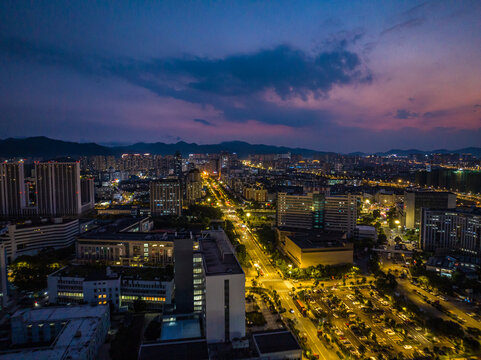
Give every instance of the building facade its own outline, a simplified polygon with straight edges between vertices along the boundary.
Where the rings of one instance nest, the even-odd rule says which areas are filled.
[[[5,249],[8,258],[12,261],[19,256],[24,255],[36,255],[39,251],[47,249],[59,249],[73,245],[80,231],[79,223],[79,219],[69,220],[59,218],[55,218],[51,220],[44,219],[44,221],[36,222],[27,221],[21,225],[17,224],[13,224],[7,225],[4,232],[0,235],[0,239]]]
[[[23,162],[11,163],[5,162],[0,164],[0,215],[11,216],[21,215],[26,204],[26,189],[24,175],[24,166]]]
[[[404,192],[404,219],[406,228],[411,229],[419,229],[421,224],[421,213],[423,208],[432,209],[451,209],[456,207],[456,195],[449,192],[441,192],[418,190]]]
[[[423,209],[420,236],[420,247],[425,251],[434,252],[440,250],[449,250],[473,256],[481,256],[481,210],[478,208],[458,208],[454,209]]]
[[[167,215],[182,216],[182,207],[183,203],[182,188],[180,179],[164,179],[150,182],[150,200],[151,216],[165,216]]]

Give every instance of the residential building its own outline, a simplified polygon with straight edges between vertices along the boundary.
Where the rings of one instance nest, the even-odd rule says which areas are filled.
[[[276,215],[278,227],[294,227],[306,229],[312,229],[313,225],[313,219],[312,215],[313,211],[313,194],[303,195],[289,195],[280,191],[277,195],[277,213]]]
[[[35,165],[36,201],[37,210],[39,215],[44,216],[77,216],[93,209],[94,202],[93,195],[93,184],[92,180],[88,179],[83,180],[83,186],[80,176],[80,166],[79,162],[53,162],[41,163],[37,162]],[[82,188],[85,193],[82,196]]]
[[[24,176],[24,165],[22,161],[14,163],[5,162],[0,164],[0,215],[11,216],[21,215],[23,209],[26,205],[26,190]]]
[[[327,230],[340,231],[345,232],[348,238],[354,237],[354,232],[357,220],[357,196],[350,194],[343,195],[329,196],[325,198],[324,213],[324,229]]]
[[[420,236],[420,246],[424,251],[437,252],[441,250],[447,250],[474,256],[481,257],[481,209],[477,208],[456,208],[452,209],[423,209]]]
[[[421,214],[422,208],[433,209],[452,209],[456,207],[456,195],[450,192],[440,192],[417,189],[404,192],[404,219],[405,227],[409,229],[419,229],[421,224]]]
[[[202,198],[202,178],[199,169],[191,169],[187,174],[185,178],[185,197],[187,204],[192,204]]]
[[[169,178],[165,179],[150,182],[150,200],[151,216],[161,216],[170,215],[181,216],[182,212],[182,188],[180,179],[176,178],[174,179]]]
[[[259,189],[251,187],[248,187],[244,188],[244,197],[246,200],[264,203],[267,201],[267,190],[265,189]]]

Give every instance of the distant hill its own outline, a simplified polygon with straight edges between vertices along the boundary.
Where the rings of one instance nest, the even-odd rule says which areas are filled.
[[[51,158],[62,156],[69,156],[76,157],[84,155],[88,156],[93,155],[106,155],[111,154],[111,149],[94,143],[82,143],[70,142],[52,139],[45,137],[31,137],[29,138],[20,139],[8,138],[0,141],[0,156],[5,158],[16,157],[28,157]]]
[[[395,154],[399,155],[404,156],[412,154],[428,154],[426,155],[435,154],[447,154],[451,153],[466,154],[471,154],[477,157],[481,157],[481,147],[468,147],[466,148],[456,149],[452,150],[444,149],[437,149],[429,151],[426,151],[415,149],[402,150],[398,149],[393,149],[386,152],[380,152],[375,154],[378,155],[383,156]]]
[[[200,145],[181,141],[173,144],[168,144],[160,142],[152,143],[146,143],[142,142],[124,146],[104,146],[94,143],[81,143],[58,140],[41,136],[20,139],[10,138],[0,141],[0,157],[6,158],[19,157],[30,157],[48,159],[67,156],[72,157],[100,155],[120,155],[124,153],[147,153],[164,155],[173,154],[177,151],[181,152],[183,156],[193,153],[218,153],[222,151],[237,153],[239,157],[244,158],[251,154],[292,153],[310,157],[314,154],[334,154],[334,152],[322,152],[309,149],[259,144],[250,144],[246,142],[238,141],[223,142],[219,144]],[[413,149],[404,150],[395,149],[375,154],[382,156],[397,154],[403,156],[411,154],[454,153],[465,154],[469,153],[481,158],[481,147],[468,147],[463,149],[449,150],[443,149],[428,151]],[[369,153],[356,152],[348,155],[365,156]]]
[[[178,150],[185,156],[191,153],[218,153],[222,151],[233,152],[237,153],[241,157],[245,157],[250,154],[285,153],[289,152],[306,156],[323,153],[309,149],[284,147],[259,144],[255,145],[240,141],[223,142],[219,144],[205,145],[199,145],[195,143],[187,143],[182,141],[174,144],[168,144],[160,142],[154,143],[138,143],[126,146],[103,146],[93,143],[82,143],[70,142],[52,139],[45,137],[32,137],[28,138],[20,139],[9,138],[4,140],[0,140],[0,157],[8,158],[13,157],[26,157],[51,158],[67,156],[76,157],[81,156],[104,155],[119,155],[125,153],[147,153],[164,155],[173,154]]]

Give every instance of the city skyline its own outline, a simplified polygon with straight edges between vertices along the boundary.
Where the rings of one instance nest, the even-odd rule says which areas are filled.
[[[78,142],[117,143],[153,142],[213,144],[233,140],[345,153],[356,151],[375,152],[395,148],[454,149],[481,145],[481,72],[479,68],[481,36],[481,4],[474,1],[457,2],[411,1],[400,4],[370,1],[361,4],[300,2],[252,3],[237,2],[212,4],[167,2],[161,4],[117,3],[115,7],[104,4],[83,4],[4,2],[0,5],[0,77],[0,110],[3,114],[0,138],[42,136]]]

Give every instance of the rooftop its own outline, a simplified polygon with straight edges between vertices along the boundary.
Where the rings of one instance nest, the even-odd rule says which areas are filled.
[[[29,309],[17,311],[12,318],[13,319],[17,316],[23,316],[23,322],[30,322],[59,321],[66,320],[68,321],[52,344],[49,346],[33,348],[22,348],[6,352],[0,355],[12,360],[25,360],[29,359],[36,360],[77,359],[85,352],[85,349],[93,339],[100,320],[108,311],[108,306],[99,306],[81,305],[83,306],[54,307],[31,310]]]
[[[290,331],[286,330],[280,331],[270,331],[259,333],[253,334],[253,340],[256,347],[259,353],[259,355],[272,353],[298,350],[301,351],[301,349],[297,341],[294,336]]]
[[[161,267],[118,267],[112,266],[108,267],[91,265],[71,265],[63,268],[52,274],[53,275],[63,277],[71,277],[84,278],[88,281],[103,280],[110,280],[119,278],[120,276],[124,279],[134,278],[140,280],[149,280],[168,281],[173,278],[173,271],[171,267],[159,268]],[[110,274],[107,274],[107,268],[110,268]]]
[[[293,232],[287,236],[298,246],[303,249],[320,248],[349,247],[349,244],[345,238],[345,233],[338,231],[314,231],[304,230],[302,231],[297,231]]]
[[[12,224],[12,225],[16,225],[16,229],[26,229],[34,227],[44,226],[61,225],[69,224],[74,222],[78,223],[78,219],[73,219],[53,218],[33,218],[31,219],[25,220],[21,222],[13,223]]]
[[[77,306],[47,307],[36,309],[24,309],[16,311],[11,318],[22,317],[24,323],[43,321],[54,321],[69,320],[93,317],[102,317],[108,309],[108,306],[77,305]]]
[[[138,359],[141,360],[160,359],[165,360],[208,360],[209,358],[207,342],[203,339],[197,340],[169,342],[150,344],[145,344],[141,346]]]
[[[243,274],[243,271],[237,259],[233,248],[227,236],[223,230],[203,231],[204,237],[199,241],[200,247],[200,252],[202,255],[204,263],[204,267],[206,275],[235,274]]]

